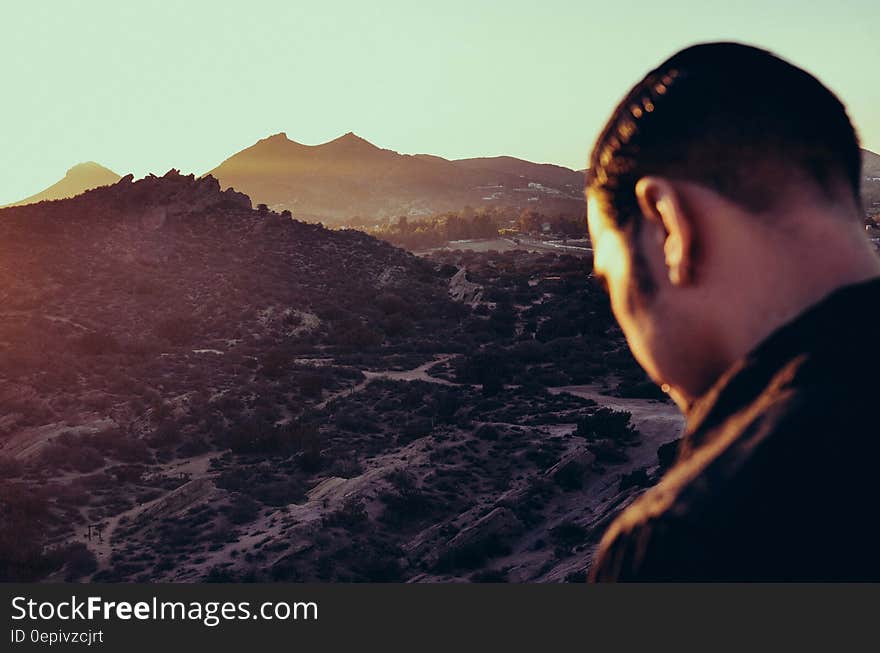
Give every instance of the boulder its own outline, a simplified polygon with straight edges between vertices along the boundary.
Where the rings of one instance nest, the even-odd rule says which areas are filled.
[[[453,275],[449,281],[449,292],[453,299],[460,302],[471,305],[476,305],[482,300],[483,288],[478,284],[472,282],[467,279],[467,272],[466,268],[461,268]]]

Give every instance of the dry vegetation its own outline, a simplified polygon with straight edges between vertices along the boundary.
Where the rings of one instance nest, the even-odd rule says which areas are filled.
[[[129,179],[75,198],[0,211],[0,579],[110,580],[561,580],[582,578],[592,548],[609,518],[654,479],[679,425],[676,413],[646,382],[612,323],[605,298],[586,282],[588,259],[554,254],[446,252],[421,259],[356,231],[331,231],[267,211],[253,211],[246,197],[173,171],[163,178]],[[466,301],[454,301],[448,290],[462,267],[475,291]]]

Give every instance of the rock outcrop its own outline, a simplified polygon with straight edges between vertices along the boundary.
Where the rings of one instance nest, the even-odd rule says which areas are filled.
[[[472,282],[467,279],[467,272],[466,268],[461,268],[449,279],[449,290],[450,294],[455,300],[472,306],[477,304],[482,300],[483,288],[478,284]]]
[[[161,177],[150,175],[134,182],[130,174],[108,189],[110,198],[123,202],[127,208],[136,209],[144,214],[146,222],[154,224],[163,222],[165,218],[199,213],[213,208],[248,211],[252,209],[252,203],[248,196],[231,188],[221,192],[220,183],[212,176],[197,178],[192,174],[182,176],[178,170],[172,169]]]

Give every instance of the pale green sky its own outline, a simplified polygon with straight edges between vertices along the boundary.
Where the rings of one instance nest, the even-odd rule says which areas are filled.
[[[875,0],[800,1],[665,0],[661,2],[566,0],[331,1],[163,2],[9,0],[0,7],[0,56],[4,73],[0,204],[23,198],[55,182],[74,163],[93,159],[123,174],[163,173],[171,167],[200,174],[261,137],[284,130],[291,139],[315,145],[351,130],[378,145],[406,153],[430,153],[452,158],[505,154],[582,169],[593,139],[619,97],[645,72],[675,50],[701,40],[734,39],[765,46],[813,72],[843,97],[868,149],[880,150],[880,3]]]

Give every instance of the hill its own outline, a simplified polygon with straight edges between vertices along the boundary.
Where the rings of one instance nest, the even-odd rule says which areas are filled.
[[[120,179],[120,175],[94,162],[84,162],[76,165],[69,169],[64,178],[42,191],[29,197],[6,206],[13,206],[36,203],[42,201],[63,199],[75,196],[87,190],[116,183]]]
[[[521,209],[528,207],[550,214],[560,213],[583,214],[583,175],[559,166],[543,165],[506,157],[452,161],[431,155],[403,155],[374,145],[352,133],[316,146],[302,145],[280,133],[262,140],[229,158],[209,172],[225,187],[232,186],[246,193],[256,202],[265,203],[275,210],[289,209],[298,218],[336,223],[344,222],[355,216],[378,218],[429,215],[470,206],[503,206]]]
[[[880,155],[867,150],[862,150],[863,159],[862,182],[862,201],[865,211],[867,217],[876,221],[880,218]]]
[[[658,401],[613,324],[606,297],[587,280],[588,258],[552,254],[448,252],[422,259],[355,230],[331,230],[252,208],[250,199],[208,177],[197,179],[171,171],[166,176],[124,180],[68,199],[0,210],[0,516],[0,580],[189,581],[208,580],[581,580],[592,550],[611,516],[656,478],[664,457],[658,447],[673,438],[682,423],[674,407]]]
[[[526,179],[532,183],[537,183],[551,187],[582,187],[584,182],[584,171],[574,171],[565,167],[552,164],[539,164],[508,156],[498,156],[452,160],[453,164],[459,167],[484,173],[489,172],[515,178]]]
[[[868,150],[862,149],[863,175],[865,177],[880,178],[880,155]]]

